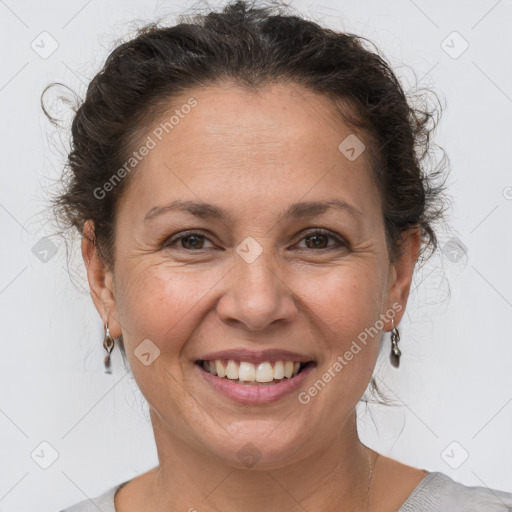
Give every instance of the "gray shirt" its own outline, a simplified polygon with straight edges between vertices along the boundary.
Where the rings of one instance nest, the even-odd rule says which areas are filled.
[[[466,486],[453,480],[448,476],[440,472],[430,472],[423,478],[397,512],[512,512],[512,493],[501,491],[480,486]],[[114,501],[114,496],[117,490],[128,482],[124,482],[111,488],[96,498],[82,501],[60,512],[115,512]]]

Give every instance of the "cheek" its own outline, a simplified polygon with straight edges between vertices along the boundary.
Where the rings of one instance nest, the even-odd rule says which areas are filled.
[[[373,372],[378,354],[381,336],[380,329],[371,329],[379,318],[381,311],[383,284],[377,268],[365,265],[364,269],[348,266],[330,272],[323,278],[318,277],[314,280],[304,279],[303,291],[311,309],[313,333],[317,346],[321,343],[321,351],[325,354],[320,363],[321,370],[332,393],[326,394],[325,399],[341,400],[349,404],[354,397],[358,399],[364,393]]]
[[[371,378],[378,354],[380,334],[367,334],[367,329],[375,324],[381,313],[382,282],[377,268],[370,265],[358,266],[348,265],[329,272],[324,276],[317,275],[315,279],[303,278],[303,296],[311,308],[310,315],[315,343],[321,346],[320,351],[325,356],[319,361],[318,374],[310,387],[304,390],[299,399],[311,409],[311,416],[318,415],[326,424],[340,424],[360,399],[366,390]]]
[[[302,277],[300,287],[305,304],[312,309],[317,323],[324,326],[326,339],[330,339],[333,344],[339,343],[343,344],[346,340],[373,324],[381,312],[383,292],[383,283],[377,267],[352,265],[347,265],[333,270],[329,270],[321,275]]]
[[[129,285],[124,288],[123,299],[120,303],[120,313],[123,328],[126,332],[127,343],[133,350],[143,339],[149,339],[157,345],[162,352],[179,350],[194,328],[194,322],[198,322],[197,314],[200,310],[200,304],[209,290],[213,288],[218,279],[213,276],[195,271],[185,271],[163,266],[148,267],[144,270],[130,271]]]

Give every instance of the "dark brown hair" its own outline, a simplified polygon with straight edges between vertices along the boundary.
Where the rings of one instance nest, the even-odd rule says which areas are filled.
[[[435,129],[442,109],[427,105],[426,97],[417,93],[416,104],[407,98],[397,77],[377,48],[364,37],[332,30],[287,11],[288,6],[278,2],[255,2],[237,1],[226,5],[222,11],[194,15],[174,26],[161,26],[155,22],[139,29],[135,37],[117,46],[88,86],[85,98],[77,108],[72,123],[71,149],[63,177],[64,189],[53,200],[53,207],[61,226],[82,232],[85,221],[92,218],[95,228],[95,241],[98,252],[108,266],[114,268],[115,217],[116,205],[131,177],[127,176],[103,198],[98,199],[92,191],[104,185],[134,149],[134,143],[169,106],[173,99],[195,87],[206,87],[226,80],[253,89],[275,82],[297,84],[330,98],[345,123],[357,130],[369,150],[373,175],[381,193],[388,251],[391,262],[400,255],[400,241],[408,228],[420,226],[422,234],[421,261],[425,260],[436,250],[438,243],[433,224],[443,219],[446,204],[443,193],[447,158],[443,151],[441,161],[426,168],[432,152],[431,134]]]

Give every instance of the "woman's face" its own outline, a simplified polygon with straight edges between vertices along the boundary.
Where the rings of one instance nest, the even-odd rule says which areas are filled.
[[[338,433],[368,386],[376,361],[382,330],[391,330],[391,316],[397,323],[406,304],[415,257],[414,247],[393,267],[388,261],[380,197],[370,175],[368,155],[353,137],[339,147],[352,132],[334,114],[329,100],[297,86],[279,84],[252,93],[228,84],[190,92],[147,132],[141,143],[151,148],[131,172],[129,185],[118,206],[116,225],[115,274],[107,273],[104,288],[92,281],[98,292],[97,306],[115,338],[122,333],[131,368],[140,389],[150,405],[155,432],[191,446],[202,453],[208,452],[234,465],[243,466],[247,455],[268,468],[297,460],[326,446]],[[273,384],[240,383],[209,374],[197,362],[217,359],[242,362],[240,378],[252,379],[253,366],[261,380],[277,377]],[[283,378],[280,361],[311,362],[297,377]],[[161,127],[175,112],[180,121]],[[373,326],[375,336],[361,334]],[[230,372],[238,370],[238,364],[231,364]]]

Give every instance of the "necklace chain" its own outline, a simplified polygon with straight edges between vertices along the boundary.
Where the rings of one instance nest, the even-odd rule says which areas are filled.
[[[369,470],[369,476],[367,488],[366,510],[368,511],[369,509],[370,494],[371,482],[373,475],[373,470],[375,466],[377,459],[379,455],[378,453],[372,466],[371,459],[371,458],[368,452],[365,450],[366,455],[368,460],[370,472]]]

